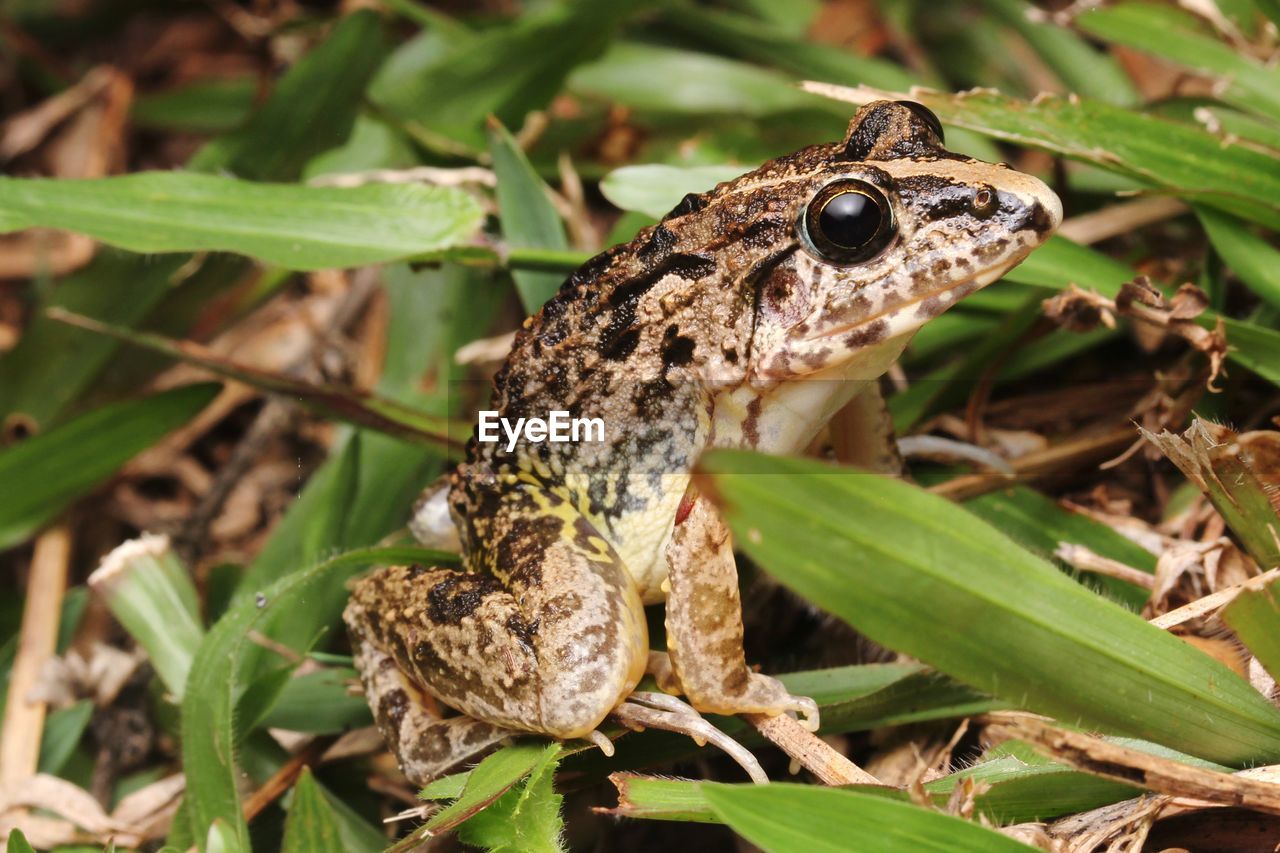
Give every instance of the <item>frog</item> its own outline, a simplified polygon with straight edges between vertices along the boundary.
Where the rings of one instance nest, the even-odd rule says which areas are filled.
[[[421,785],[517,734],[609,744],[600,732],[608,717],[636,728],[653,724],[705,737],[700,714],[790,716],[816,730],[819,708],[746,662],[740,592],[731,531],[694,472],[700,455],[711,448],[744,448],[775,455],[804,452],[838,411],[878,397],[878,383],[919,328],[967,296],[1002,277],[1053,233],[1063,217],[1060,199],[1037,177],[948,150],[938,117],[918,102],[882,100],[861,106],[841,141],[805,147],[703,193],[689,193],[662,220],[585,262],[521,328],[493,382],[493,409],[512,421],[558,410],[605,422],[603,441],[468,443],[466,456],[419,505],[419,539],[459,550],[462,567],[405,565],[381,568],[355,582],[344,614],[360,679],[377,725],[409,780]],[[645,606],[664,603],[665,651],[651,651]],[[647,675],[660,690],[636,690]]]

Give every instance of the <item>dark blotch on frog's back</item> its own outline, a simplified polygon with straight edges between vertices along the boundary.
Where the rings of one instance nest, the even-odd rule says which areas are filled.
[[[465,617],[473,614],[488,594],[503,589],[502,584],[493,576],[481,573],[460,573],[434,584],[428,592],[428,613],[430,620],[438,624],[457,624]]]
[[[679,328],[675,325],[670,325],[665,331],[661,346],[661,351],[664,368],[687,366],[693,359],[696,346],[694,339],[679,334]]]
[[[616,361],[624,360],[634,351],[639,339],[639,330],[634,328],[635,314],[640,299],[659,281],[669,275],[676,275],[687,281],[692,282],[712,274],[716,269],[714,258],[701,254],[676,253],[667,255],[659,262],[650,265],[647,271],[619,284],[609,295],[607,308],[610,312],[604,329],[597,342],[597,350],[602,357]]]
[[[688,193],[663,217],[663,221],[698,212],[706,208],[709,203],[708,194]]]

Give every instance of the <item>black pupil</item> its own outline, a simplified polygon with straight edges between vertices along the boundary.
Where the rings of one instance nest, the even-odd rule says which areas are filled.
[[[857,249],[869,242],[877,233],[881,224],[882,214],[877,204],[868,196],[856,191],[845,191],[831,198],[823,207],[818,217],[818,226],[823,236],[834,245],[847,249]]]

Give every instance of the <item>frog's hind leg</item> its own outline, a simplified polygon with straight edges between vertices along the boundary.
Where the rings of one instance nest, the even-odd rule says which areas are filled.
[[[647,632],[638,591],[614,549],[570,506],[525,486],[497,499],[502,503],[486,516],[486,551],[471,555],[478,565],[492,566],[496,574],[396,566],[376,572],[355,585],[347,613],[348,625],[393,659],[409,679],[448,706],[496,726],[546,734],[565,739],[587,736],[642,678],[647,658]]]
[[[355,662],[376,723],[386,743],[390,745],[399,762],[402,771],[413,784],[421,786],[466,762],[473,761],[491,748],[516,732],[465,716],[441,718],[432,709],[433,704],[396,666],[394,660],[366,640],[356,640]]]

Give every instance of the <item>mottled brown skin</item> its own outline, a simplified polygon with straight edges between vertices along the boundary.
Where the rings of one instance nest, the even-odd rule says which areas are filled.
[[[565,738],[587,736],[632,690],[647,669],[701,712],[802,713],[816,726],[816,706],[745,666],[737,579],[729,531],[713,507],[691,489],[690,473],[701,451],[713,446],[751,447],[778,454],[805,447],[831,416],[874,384],[920,325],[1007,271],[1050,235],[1062,215],[1056,197],[1035,178],[953,154],[942,147],[937,120],[917,106],[877,101],[859,110],[844,141],[802,149],[701,195],[688,195],[663,221],[587,262],[521,330],[495,383],[495,408],[509,420],[567,409],[573,417],[601,417],[607,426],[604,442],[493,444],[474,441],[448,484],[453,529],[437,531],[444,541],[456,533],[468,572],[396,566],[358,582],[345,615],[375,717],[411,779],[424,780],[492,743],[505,731],[529,731]],[[851,178],[873,185],[889,200],[897,224],[896,237],[881,254],[855,265],[822,256],[800,224],[808,205],[830,182]],[[642,604],[665,600],[668,655],[650,655]],[[436,724],[421,691],[465,715]]]

